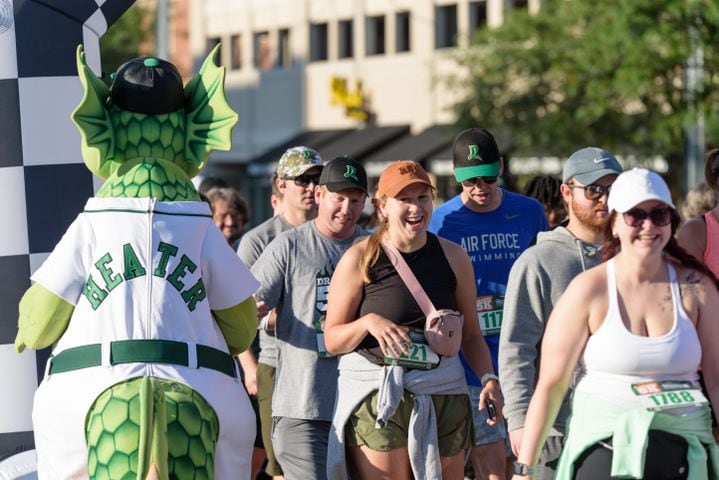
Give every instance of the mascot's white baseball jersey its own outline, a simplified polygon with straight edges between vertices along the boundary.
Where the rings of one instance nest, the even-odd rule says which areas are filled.
[[[52,453],[41,465],[41,474],[47,473],[47,478],[70,478],[86,470],[85,416],[100,393],[110,386],[127,379],[145,376],[173,379],[191,386],[204,397],[217,414],[221,426],[215,457],[219,460],[250,452],[254,435],[247,434],[255,429],[254,413],[236,374],[227,344],[210,312],[238,305],[257,289],[257,283],[213,224],[209,207],[205,202],[157,202],[154,199],[90,198],[84,211],[73,223],[54,251],[32,279],[76,307],[65,334],[59,339],[47,373],[36,394],[33,424],[38,449]],[[217,478],[236,478],[231,471],[221,475],[223,466],[215,463]],[[144,344],[112,341],[148,339],[166,342]],[[140,363],[165,355],[173,363]],[[52,465],[51,472],[42,472],[42,466]]]

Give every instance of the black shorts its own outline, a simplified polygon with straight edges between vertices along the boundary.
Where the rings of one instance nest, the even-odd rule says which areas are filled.
[[[645,456],[645,466],[643,478],[654,480],[679,480],[688,478],[688,464],[687,457],[688,445],[683,437],[667,432],[659,430],[649,430],[648,435],[648,445]],[[605,480],[615,478],[610,476],[613,451],[611,449],[611,437],[601,442],[593,445],[586,450],[574,463],[574,480]]]

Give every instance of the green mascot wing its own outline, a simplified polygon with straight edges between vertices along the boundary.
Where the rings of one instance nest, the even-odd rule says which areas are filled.
[[[113,160],[115,153],[115,142],[112,123],[109,113],[106,107],[106,102],[110,94],[108,87],[95,75],[87,65],[84,51],[80,45],[77,50],[77,66],[81,83],[84,91],[82,100],[71,116],[81,133],[82,145],[82,156],[89,170],[103,179],[107,179],[119,166]]]
[[[186,126],[185,153],[189,165],[187,174],[192,179],[203,167],[211,150],[221,150],[226,151],[231,148],[231,132],[239,117],[232,109],[225,96],[224,87],[225,68],[215,65],[215,58],[219,49],[219,44],[206,58],[198,74],[185,87],[187,121]]]

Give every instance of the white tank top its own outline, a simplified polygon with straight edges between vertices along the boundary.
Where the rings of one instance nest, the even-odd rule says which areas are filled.
[[[638,406],[640,402],[632,388],[633,384],[656,381],[689,381],[696,385],[702,353],[700,342],[695,328],[683,307],[674,267],[667,261],[668,273],[674,313],[674,323],[670,331],[661,336],[649,337],[633,334],[624,324],[618,307],[614,258],[607,262],[607,286],[609,306],[602,325],[588,340],[580,362],[581,372],[575,389],[599,396],[609,401],[629,407]],[[686,413],[688,409],[679,409],[671,413]]]

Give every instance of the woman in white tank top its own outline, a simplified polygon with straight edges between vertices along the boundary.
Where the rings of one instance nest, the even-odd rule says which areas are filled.
[[[557,479],[644,478],[719,478],[719,452],[712,436],[709,403],[719,408],[719,296],[716,278],[700,262],[680,248],[673,236],[680,221],[667,186],[658,174],[637,168],[622,173],[612,186],[608,201],[610,216],[605,227],[605,263],[576,276],[552,311],[543,342],[539,379],[529,409],[516,471],[531,472],[578,364],[579,364],[566,443],[557,472]],[[701,390],[698,380],[699,368],[705,377],[706,395]],[[529,478],[518,474],[514,478]]]

